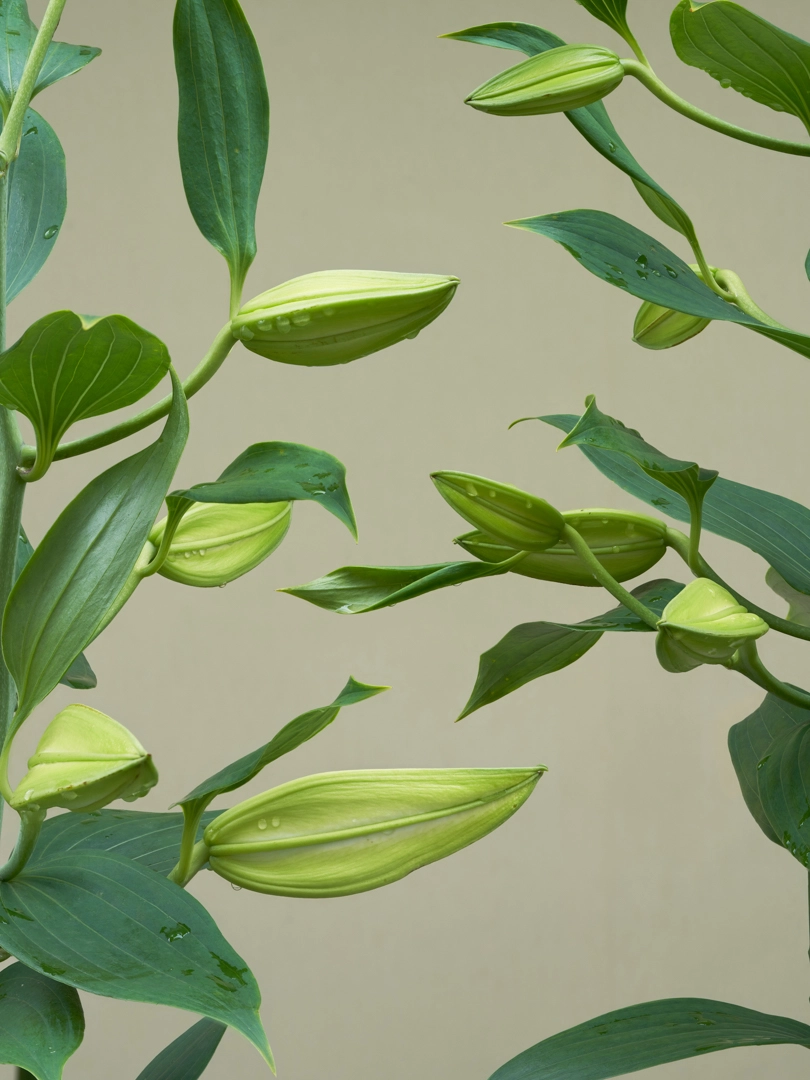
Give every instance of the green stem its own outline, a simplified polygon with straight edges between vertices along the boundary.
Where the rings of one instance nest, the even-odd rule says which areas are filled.
[[[0,881],[8,881],[20,873],[31,856],[46,816],[46,810],[25,810],[20,813],[20,829],[14,849],[7,863],[0,868]]]
[[[755,641],[749,641],[739,649],[727,666],[741,674],[768,692],[790,703],[805,709],[810,709],[810,694],[780,680],[767,669],[761,659]]]
[[[202,839],[193,845],[184,857],[181,852],[181,859],[168,876],[173,882],[183,888],[201,870],[208,860],[209,856],[209,849]]]
[[[701,557],[699,549],[702,524],[702,498],[695,505],[690,507],[690,528],[687,564],[696,577],[700,576]]]
[[[595,579],[622,604],[653,629],[657,628],[659,617],[650,609],[620,585],[604,567],[589,547],[587,543],[573,527],[566,525],[563,532],[563,537],[591,572]]]
[[[727,290],[727,299],[731,299],[740,310],[767,325],[780,330],[789,330],[790,328],[774,319],[761,309],[752,299],[739,276],[731,270],[723,269],[717,271],[716,276],[718,283]]]
[[[637,60],[623,59],[622,64],[626,74],[636,78],[661,101],[673,110],[702,125],[730,137],[767,149],[800,156],[810,156],[810,144],[782,140],[745,129],[714,116],[678,96],[657,77],[649,66]]]

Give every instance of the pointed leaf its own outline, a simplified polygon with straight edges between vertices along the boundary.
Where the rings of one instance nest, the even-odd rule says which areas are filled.
[[[220,933],[210,915],[194,897],[165,878],[121,856],[101,851],[76,851],[30,862],[19,876],[0,884],[0,944],[30,967],[71,986],[108,997],[170,1005],[204,1015],[234,1027],[249,1039],[269,1063],[272,1059],[259,1018],[260,992],[249,969]]]
[[[164,1049],[138,1075],[137,1080],[198,1080],[212,1059],[226,1029],[226,1025],[216,1021],[204,1018],[187,1030]]]
[[[769,567],[766,576],[766,583],[775,593],[788,602],[789,608],[785,617],[787,621],[810,628],[810,596],[793,588],[773,567]]]
[[[0,1063],[17,1066],[21,1070],[25,1070],[38,1080],[61,1080],[64,1065],[81,1043],[84,1032],[84,1018],[79,996],[75,990],[19,963],[14,963],[0,971]]]
[[[757,765],[757,783],[761,805],[777,841],[806,867],[810,867],[810,711],[804,710],[806,721],[793,729],[786,730],[775,738]]]
[[[577,0],[589,13],[613,29],[623,37],[629,34],[626,17],[627,0]]]

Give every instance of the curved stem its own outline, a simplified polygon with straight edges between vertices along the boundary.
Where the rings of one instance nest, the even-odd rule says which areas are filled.
[[[636,78],[661,101],[673,110],[702,125],[730,137],[767,149],[800,156],[810,156],[810,144],[788,141],[765,135],[742,128],[714,116],[678,96],[657,77],[650,67],[636,60],[624,59],[621,62],[626,73]]]
[[[732,300],[740,310],[767,325],[777,329],[786,330],[790,329],[767,314],[753,301],[739,276],[731,270],[723,269],[717,271],[716,276],[718,283],[725,287],[728,293],[726,298]]]
[[[810,694],[781,681],[767,669],[761,659],[755,641],[749,641],[741,647],[727,666],[731,669],[743,675],[766,691],[794,705],[810,710]]]
[[[33,851],[41,829],[46,817],[46,810],[25,810],[20,813],[20,829],[14,849],[9,859],[4,866],[0,867],[0,881],[7,881],[19,874],[27,863]]]
[[[563,537],[591,572],[595,579],[622,604],[653,629],[657,628],[659,617],[650,609],[620,585],[604,567],[591,550],[586,542],[572,526],[566,525],[563,532]]]
[[[732,301],[732,295],[720,285],[716,279],[717,269],[709,266],[694,230],[688,239],[696,261],[701,278],[718,296],[727,301]]]
[[[696,577],[701,576],[700,572],[701,558],[699,547],[701,535],[702,519],[702,499],[697,501],[695,505],[691,507],[689,542],[687,564]]]
[[[180,861],[168,876],[176,884],[183,887],[201,870],[208,860],[209,856],[209,849],[202,839],[192,847],[185,862]]]

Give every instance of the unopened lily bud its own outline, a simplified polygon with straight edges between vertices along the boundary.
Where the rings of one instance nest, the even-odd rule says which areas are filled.
[[[562,516],[565,523],[577,530],[604,567],[619,582],[637,577],[655,565],[666,552],[666,524],[646,515],[606,509],[589,509],[564,512]],[[533,578],[581,586],[599,586],[597,580],[567,543],[561,541],[541,552],[533,552],[515,565],[512,572]],[[477,530],[457,538],[454,542],[482,561],[501,562],[517,554],[518,550],[497,541]]]
[[[761,618],[742,607],[729,592],[709,579],[699,578],[689,583],[665,608],[658,626],[656,650],[659,661],[666,670],[673,672],[685,672],[704,664],[723,664],[730,660],[735,652],[745,643],[759,638],[767,632],[768,626]]]
[[[97,710],[74,703],[62,711],[49,724],[28,764],[29,771],[12,794],[11,805],[19,811],[59,807],[78,812],[95,811],[120,798],[130,802],[144,795],[157,783],[158,775],[151,758],[138,741],[124,726]]]
[[[448,306],[458,285],[456,277],[356,270],[336,270],[312,273],[290,280],[256,297],[244,305],[232,323],[232,333],[251,351],[274,361],[305,366],[327,366],[347,363],[409,338],[413,338]]]
[[[561,514],[545,500],[514,487],[471,474],[444,471],[431,474],[432,479],[440,494],[457,513],[471,524],[492,538],[513,547],[517,551],[542,551],[552,546],[560,539],[565,523]]]
[[[235,504],[195,503],[184,515],[173,537],[167,558],[158,572],[165,577],[184,584],[201,587],[222,586],[255,568],[277,548],[286,534],[290,524],[292,502]],[[149,541],[158,548],[167,522],[164,517],[151,531]]]
[[[705,329],[712,320],[690,315],[645,301],[641,306],[636,317],[633,330],[633,341],[645,348],[652,350],[663,350],[679,345],[694,337]]]
[[[479,87],[465,99],[467,104],[480,111],[503,116],[520,116],[553,113],[574,110],[596,102],[618,87],[624,76],[624,68],[617,54],[608,49],[590,45],[565,45],[536,55],[502,72]]]
[[[332,897],[362,892],[394,882],[418,868],[445,857],[478,840],[505,822],[530,795],[546,766],[525,769],[457,769],[336,772],[305,777],[280,786],[244,802],[216,818],[204,832],[211,869],[237,886],[260,892],[303,897]]]

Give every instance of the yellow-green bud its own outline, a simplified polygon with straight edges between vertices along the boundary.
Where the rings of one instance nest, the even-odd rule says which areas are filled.
[[[211,587],[225,585],[256,567],[280,545],[290,525],[292,502],[235,504],[195,503],[184,515],[175,533],[166,559],[158,572],[165,577],[184,584],[201,587]],[[153,527],[149,540],[155,547],[159,547],[166,523],[165,517]]]
[[[290,280],[256,297],[244,305],[232,323],[232,333],[252,352],[279,362],[308,366],[328,366],[346,363],[390,346],[407,338],[413,338],[445,309],[452,299],[458,284],[456,277],[356,270],[336,270],[313,273]]]
[[[663,350],[682,344],[704,330],[712,320],[690,315],[645,301],[641,306],[636,317],[633,330],[633,338],[634,342],[649,350]]]
[[[12,794],[11,805],[19,811],[61,807],[78,812],[96,811],[119,797],[131,802],[144,795],[157,783],[158,775],[151,758],[138,741],[125,727],[101,712],[80,704],[73,704],[64,709],[51,721],[40,740],[35,753],[28,761],[29,771]]]
[[[545,500],[512,486],[467,473],[442,471],[430,475],[440,494],[457,513],[475,527],[494,539],[513,547],[517,551],[542,551],[552,546],[560,539],[565,523],[561,514]]]
[[[624,76],[624,68],[617,54],[608,49],[590,45],[565,45],[533,56],[490,79],[466,98],[466,103],[480,111],[503,116],[519,116],[552,113],[574,110],[600,100],[619,86]]]
[[[665,536],[666,524],[646,515],[606,509],[571,510],[562,514],[564,522],[577,530],[604,567],[618,582],[629,580],[647,571],[662,558],[666,550]],[[513,572],[533,578],[581,586],[599,586],[598,582],[569,545],[562,540],[543,552],[533,552],[514,566]],[[479,530],[457,538],[455,542],[477,558],[490,562],[504,561],[517,553],[516,549],[497,541]]]
[[[659,661],[666,670],[677,673],[687,671],[704,664],[725,664],[745,642],[757,639],[767,632],[768,626],[761,618],[742,607],[729,592],[709,579],[699,578],[689,583],[665,608],[658,626],[656,650]]]
[[[301,897],[330,897],[357,893],[389,884],[478,840],[507,820],[530,795],[546,766],[525,769],[462,769],[362,771],[327,773],[298,779],[241,803],[214,820],[204,832],[211,869],[234,884],[258,892]]]

